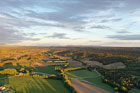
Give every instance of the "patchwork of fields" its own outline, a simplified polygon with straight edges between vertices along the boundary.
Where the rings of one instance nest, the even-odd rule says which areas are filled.
[[[64,50],[57,49],[59,50],[61,55],[57,56],[55,53],[56,50],[54,49],[51,50],[46,48],[30,47],[18,47],[20,48],[14,47],[9,47],[11,48],[6,47],[1,49],[2,50],[0,54],[0,93],[3,88],[4,90],[9,89],[8,91],[20,93],[50,93],[71,93],[75,92],[80,89],[81,93],[85,91],[84,93],[92,93],[97,91],[103,93],[100,91],[104,91],[104,93],[106,93],[118,91],[129,91],[129,93],[140,93],[139,89],[132,88],[131,90],[127,90],[124,86],[115,87],[108,83],[103,83],[103,80],[109,81],[111,79],[105,79],[101,76],[107,75],[101,72],[105,70],[100,68],[92,66],[88,66],[88,62],[82,61],[78,59],[84,58],[86,57],[83,53],[83,56],[80,53],[78,54],[73,55],[73,53],[77,53],[77,51],[73,51],[72,54],[70,49],[70,53],[66,55],[65,52],[60,52]],[[72,83],[74,83],[76,87],[72,87]],[[130,76],[132,77],[132,79],[137,77],[134,76]],[[113,74],[109,74],[111,78]],[[96,64],[98,62],[92,61]],[[9,50],[9,54],[7,56],[7,54]],[[90,56],[92,57],[92,53]],[[77,56],[81,55],[80,57]],[[107,69],[110,70],[112,69]],[[130,83],[132,82],[127,82]],[[98,90],[95,89],[97,88]]]

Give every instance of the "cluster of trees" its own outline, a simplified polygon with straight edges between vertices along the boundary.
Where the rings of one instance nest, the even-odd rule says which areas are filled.
[[[65,51],[62,51],[56,53],[61,56],[65,56],[66,55],[75,59],[91,58],[91,60],[100,61],[106,64],[112,63],[114,60],[124,62],[126,62],[126,60],[133,59],[140,60],[139,56],[140,50],[140,48],[121,48],[117,47],[119,48],[111,47],[67,47],[62,49]]]
[[[18,63],[21,65],[26,66],[30,67],[28,66],[32,66],[35,64],[33,63],[39,62],[43,62],[43,60],[47,59],[45,55],[43,54],[49,50],[47,48],[39,47],[12,47],[8,46],[10,47],[6,46],[8,47],[0,47],[1,52],[0,53],[0,65],[3,65],[7,63],[11,63],[15,66],[17,66],[17,62]]]
[[[45,75],[46,74],[41,75],[34,73],[31,74],[30,71],[26,70],[23,68],[19,69],[21,70],[7,68],[7,69],[2,70],[1,69],[0,74],[12,75],[17,76],[21,76],[32,77],[45,79],[51,77],[56,77],[53,75],[49,75],[51,76]]]
[[[55,66],[55,71],[60,71],[62,68],[59,66]]]
[[[0,62],[9,61],[11,61],[12,59],[12,61],[17,59],[11,58],[2,58],[1,60],[0,58]]]
[[[64,63],[68,62],[64,60],[60,60],[56,59],[57,60],[49,60],[46,62],[50,63],[54,63],[52,62],[57,63]]]
[[[117,62],[123,62],[123,63],[132,61],[133,59],[130,57],[128,58],[120,56],[113,55],[115,56],[111,56],[105,57],[107,56],[101,56],[97,54],[93,54],[88,56],[90,59],[90,61],[98,61],[104,64],[105,65]]]
[[[29,71],[24,69],[25,68],[21,68],[20,71],[21,72],[17,75],[15,76],[25,76],[38,78],[44,79],[49,78],[49,76],[44,74],[42,75],[34,73],[30,73]]]
[[[60,70],[61,72],[62,77],[63,75],[64,81],[65,82],[70,86],[71,86],[71,82],[68,77],[64,72],[66,72],[64,70]]]
[[[78,93],[76,91],[72,86],[71,82],[66,74],[65,74],[63,69],[59,70],[61,71],[61,77],[65,85],[70,91],[72,93]]]
[[[101,68],[98,67],[97,69],[103,76],[102,80],[104,80],[102,81],[110,85],[114,88],[115,91],[123,92],[127,92],[132,89],[135,88],[140,89],[140,72],[139,74],[140,68],[138,67],[134,68],[134,67],[130,69],[131,68],[120,69],[112,70],[108,70]]]
[[[68,61],[62,60],[57,60],[53,62],[60,63],[66,63]]]
[[[84,67],[76,67],[74,68],[65,68],[64,71],[65,72],[76,70],[84,69]]]
[[[90,60],[91,61],[98,61],[104,64],[105,65],[117,62],[123,62],[126,66],[126,68],[124,69],[119,69],[111,70],[113,69],[108,70],[98,67],[96,67],[99,72],[104,76],[103,81],[104,82],[110,85],[114,88],[115,91],[123,92],[127,92],[132,89],[135,88],[140,89],[140,55],[139,57],[140,52],[140,48],[122,48],[100,47],[93,47],[95,48],[87,47],[77,47],[79,48],[73,47],[69,47],[71,48],[66,47],[62,49],[65,51],[63,51],[57,52],[58,55],[63,56],[72,57],[73,59],[80,60],[84,58],[86,58]],[[94,69],[88,68],[89,70],[93,70]],[[87,64],[85,63],[84,63],[85,65]]]
[[[113,87],[116,92],[123,92],[127,93],[128,91],[128,89],[124,86],[119,84],[114,81],[112,83],[112,81],[107,79],[103,76],[102,75],[102,80],[103,82],[108,84]]]
[[[24,77],[22,76],[26,77],[30,77],[30,74],[28,70],[26,73],[19,73],[14,76]]]
[[[67,63],[67,61],[56,56],[55,57],[51,51],[49,51],[45,54],[47,54],[51,60],[46,61],[49,63],[54,63],[52,62],[57,63]]]
[[[49,78],[49,76],[47,75],[43,75],[33,74],[32,77],[44,79]]]
[[[85,69],[85,67],[81,67],[69,68],[62,68],[59,66],[55,66],[55,70],[58,71],[60,71],[62,74],[62,72],[66,72],[70,71],[77,70]]]
[[[67,74],[65,74],[65,72],[70,71],[83,69],[83,67],[69,68],[62,68],[59,66],[55,66],[55,70],[58,71],[62,72],[61,73],[61,76],[57,76],[58,80],[59,78],[63,80],[64,83],[67,88],[70,89],[71,93],[77,93],[75,89],[73,88],[70,80],[69,79]]]
[[[1,74],[14,75],[18,74],[18,71],[16,69],[12,69],[8,68],[7,69],[1,70],[0,73]]]
[[[55,57],[50,50],[49,52],[48,50],[47,55],[50,57],[48,58],[54,59]]]
[[[68,62],[63,66],[68,67],[69,66],[69,62]]]

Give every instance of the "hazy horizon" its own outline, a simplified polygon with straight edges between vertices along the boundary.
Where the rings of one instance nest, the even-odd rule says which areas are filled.
[[[140,47],[140,30],[139,32],[140,26],[140,0],[69,0],[71,1],[63,0],[1,0],[0,3],[0,45],[5,45],[28,46],[100,46],[123,47]]]

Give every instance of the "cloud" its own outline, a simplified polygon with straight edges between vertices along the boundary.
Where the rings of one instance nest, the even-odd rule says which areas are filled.
[[[65,0],[61,1],[55,0],[56,1],[44,0],[39,1],[35,0],[29,0],[31,1],[25,0],[2,0],[0,4],[3,9],[7,9],[9,10],[6,12],[9,12],[11,16],[12,13],[12,17],[15,16],[21,18],[10,24],[16,25],[14,26],[28,27],[31,25],[51,26],[62,27],[71,29],[75,31],[83,31],[82,29],[78,29],[76,28],[80,28],[86,23],[84,20],[88,19],[88,16],[84,15],[86,14],[90,14],[94,11],[106,10],[111,8],[115,5],[112,1],[108,0],[104,1],[100,0],[89,0],[83,1],[85,0],[77,0],[73,1],[73,0],[68,2]],[[23,21],[24,19],[20,21],[17,21],[25,17],[35,18],[38,19],[47,21],[49,21],[47,20],[56,22],[59,24],[55,24],[47,23],[49,24],[44,23],[34,22],[25,22]],[[115,0],[114,2],[118,2],[119,1]],[[1,11],[4,12],[6,11]],[[11,8],[9,9],[7,8]],[[20,22],[20,26],[19,24]]]
[[[140,0],[125,0],[123,1],[125,5],[124,8],[128,10],[134,10],[139,9]]]
[[[87,41],[89,42],[96,43],[96,42],[100,42],[102,41],[92,40]]]
[[[117,31],[117,33],[123,33],[121,34],[126,33],[131,33],[128,31]]]
[[[0,43],[10,43],[19,42],[25,40],[40,40],[37,38],[33,38],[37,36],[43,36],[50,31],[55,34],[46,37],[48,38],[65,39],[77,40],[79,37],[76,38],[72,37],[69,38],[65,33],[65,31],[73,31],[72,34],[76,34],[81,35],[80,38],[87,38],[91,38],[95,36],[93,28],[94,29],[98,30],[96,31],[101,31],[101,28],[103,33],[102,38],[106,36],[106,30],[110,31],[111,35],[113,31],[119,33],[128,34],[130,29],[133,31],[133,28],[135,31],[139,28],[138,27],[134,27],[135,25],[134,24],[132,28],[132,23],[133,23],[131,19],[135,19],[137,14],[139,18],[140,0],[69,0],[71,1],[63,0],[1,0],[0,3],[0,21],[1,19],[0,26],[0,37]],[[135,32],[133,32],[134,35],[112,35],[106,37],[108,38],[117,39],[121,40],[130,39],[134,40],[139,38],[135,34]],[[58,29],[63,29],[62,33],[54,33],[58,27]],[[39,30],[40,28],[43,33],[44,34],[37,34],[38,28]],[[127,24],[125,23],[131,24],[126,27],[121,27],[122,24]],[[138,25],[139,21],[136,18],[135,23]],[[22,31],[27,29],[26,33],[22,32]],[[80,32],[88,32],[83,35],[84,34]],[[35,30],[33,32],[29,32],[33,30]],[[91,34],[87,33],[91,31]],[[131,15],[132,12],[134,16]],[[136,11],[134,12],[131,11]]]
[[[135,34],[133,35],[110,35],[106,37],[108,38],[121,40],[140,40],[140,35],[139,34]]]
[[[67,37],[65,33],[52,33],[54,34],[46,37],[52,38],[65,39],[69,39],[71,38]]]
[[[81,40],[83,38],[73,38],[70,40]]]
[[[40,43],[36,44],[32,44],[32,46],[45,46],[43,47],[48,46],[48,47],[55,46],[63,46],[59,43]]]
[[[102,25],[94,25],[96,26],[92,26],[91,28],[102,29],[112,29],[110,27]]]
[[[33,40],[31,41],[41,40],[38,38],[33,38],[29,37],[26,35],[23,34],[25,33],[22,33],[14,29],[6,28],[0,26],[0,44],[14,43],[20,42],[24,40]]]
[[[80,40],[83,38],[71,38],[66,35],[68,34],[62,33],[53,33],[53,34],[49,36],[45,36],[45,38],[51,38],[64,39],[77,40],[81,39]]]
[[[130,42],[126,41],[115,41],[111,42],[106,42],[103,44],[101,45],[104,46],[109,46],[122,47],[139,47],[139,43],[140,45],[139,41],[128,41]]]
[[[123,0],[85,0],[73,0],[68,2],[65,0],[60,1],[56,0],[39,0],[41,1],[35,0],[3,0],[1,1],[0,2],[0,7],[1,7],[3,11],[1,11],[1,12],[9,17],[14,18],[19,18],[16,20],[11,20],[9,24],[20,27],[40,26],[50,26],[66,28],[72,29],[73,31],[77,31],[82,32],[80,31],[84,31],[87,29],[83,29],[85,24],[86,24],[85,20],[89,19],[89,15],[92,15],[96,12],[98,14],[98,12],[112,9],[116,9],[113,7],[117,7],[121,8],[123,6],[118,6],[123,3],[126,6],[122,8],[130,7],[129,4],[134,3],[129,0],[121,1]],[[26,19],[27,17],[41,20],[48,21],[53,21],[58,23],[56,24],[42,22],[32,21],[25,21],[25,17]],[[106,19],[102,20],[102,22],[117,21],[123,20],[120,18],[113,18],[111,19]],[[92,27],[94,28],[103,29],[107,28],[109,27],[98,26]],[[137,0],[135,1],[138,3],[139,3]],[[136,8],[138,7],[134,7],[132,8]],[[98,15],[95,14],[97,17]]]
[[[122,20],[122,18],[110,18],[106,19],[106,18],[102,20],[101,19],[101,23],[112,22],[117,22]]]

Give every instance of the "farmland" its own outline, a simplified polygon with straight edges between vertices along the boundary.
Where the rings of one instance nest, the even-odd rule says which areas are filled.
[[[134,89],[130,91],[128,92],[130,93],[140,93],[140,90]]]
[[[89,72],[91,71],[83,70],[78,70],[76,71],[66,72],[69,76],[80,79],[85,80],[96,85],[101,87],[102,88],[112,91],[113,91],[113,88],[108,85],[104,83],[102,83],[101,75],[95,71]]]
[[[20,93],[22,92],[26,93],[24,92],[28,93],[28,92],[32,93],[36,93],[40,92],[43,93],[47,91],[47,92],[52,93],[56,92],[57,90],[57,93],[62,93],[64,91],[66,93],[68,93],[69,92],[67,88],[64,86],[62,82],[58,80],[46,79],[29,78],[27,78],[29,77],[10,77],[10,78],[2,80],[1,81],[5,82],[5,81],[9,83],[8,86],[16,92]],[[60,90],[61,89],[63,90]]]
[[[94,71],[92,72],[85,70],[78,70],[77,71],[65,72],[70,74],[69,75],[81,78],[81,79],[91,77],[99,77],[101,75],[99,74],[98,73]]]
[[[64,48],[59,48],[59,50],[65,50],[63,51],[57,52],[58,55],[61,56],[69,57],[75,60],[83,63],[83,65],[87,67],[87,70],[92,71],[94,71],[96,68],[96,71],[100,73],[102,77],[91,79],[93,78],[86,78],[86,80],[95,84],[99,84],[101,86],[99,87],[105,86],[104,84],[106,83],[109,87],[113,87],[113,90],[119,92],[127,92],[134,89],[140,89],[140,80],[139,76],[140,76],[139,72],[140,66],[140,58],[139,56],[140,52],[139,48],[131,48],[113,47],[72,47],[66,48],[68,47],[62,47]],[[73,75],[70,76],[74,76],[78,78],[77,76],[73,74]],[[100,81],[100,83],[98,82],[96,81]]]
[[[13,46],[9,47],[5,47],[7,46],[3,47],[3,46],[1,47],[0,48],[0,64],[1,66],[7,63],[11,63],[15,66],[17,66],[17,64],[20,64],[21,66],[25,66],[29,67],[34,65],[34,63],[39,62],[43,62],[44,59],[45,61],[46,57],[42,54],[48,50],[44,48],[34,47],[35,48],[29,47],[11,47]]]
[[[18,92],[43,93],[45,92],[50,93],[76,93],[76,91],[102,92],[106,93],[115,92],[122,92],[137,93],[139,90],[139,62],[140,62],[138,49],[136,48],[132,50],[135,51],[135,55],[129,54],[130,50],[124,49],[126,52],[121,53],[122,48],[87,48],[82,47],[78,48],[74,47],[69,48],[65,47],[58,47],[60,48],[55,47],[49,48],[51,47],[19,47],[9,46],[3,47],[3,45],[0,49],[0,88],[4,91]]]
[[[8,91],[15,92],[39,93],[37,92],[45,93],[43,92],[52,93],[60,93],[65,92],[63,93],[68,93],[74,89],[69,90],[69,88],[64,85],[66,85],[64,81],[62,79],[62,75],[61,77],[60,71],[55,71],[55,66],[62,68],[65,66],[68,66],[68,62],[67,62],[63,59],[57,58],[54,56],[53,55],[51,51],[48,51],[51,49],[40,47],[17,47],[9,46],[3,47],[4,46],[0,47],[0,70],[0,91],[6,92]],[[68,85],[66,86],[70,86],[70,87],[72,86]]]
[[[36,72],[41,72],[51,74],[58,74],[59,72],[54,70],[55,66],[48,66],[44,67],[35,67],[34,70]]]
[[[140,0],[0,0],[0,93],[140,93]]]

